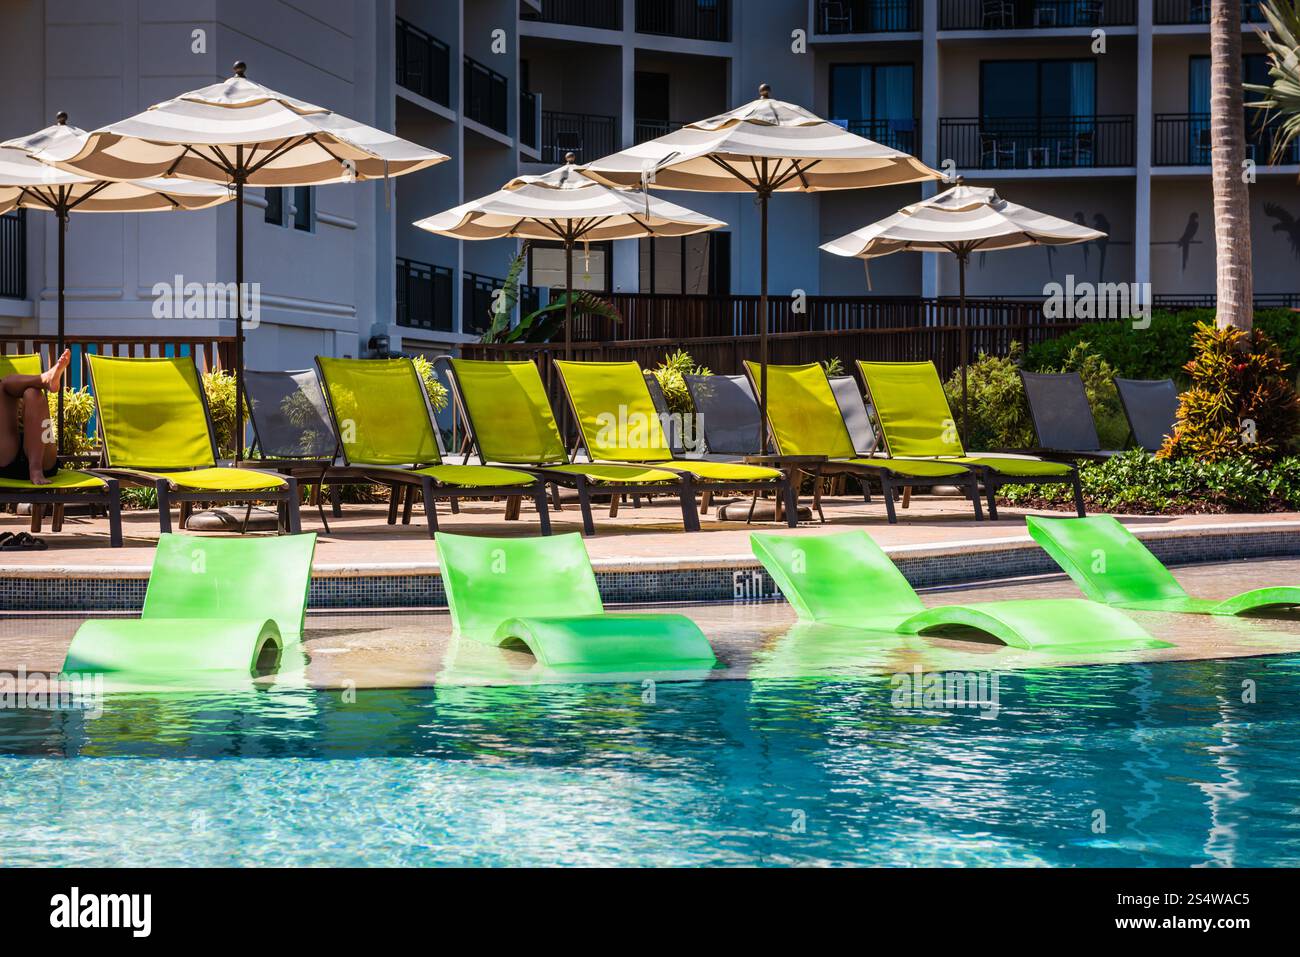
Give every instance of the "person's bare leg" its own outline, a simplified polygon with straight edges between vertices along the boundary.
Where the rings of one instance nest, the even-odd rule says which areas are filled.
[[[23,394],[24,405],[23,416],[24,421],[23,442],[29,464],[30,482],[42,486],[51,482],[43,473],[57,465],[57,446],[54,440],[52,420],[46,392],[32,387]]]
[[[0,387],[8,395],[16,398],[22,396],[28,389],[36,389],[54,393],[60,387],[62,378],[70,362],[70,350],[65,349],[50,369],[38,375],[11,374],[0,381]]]

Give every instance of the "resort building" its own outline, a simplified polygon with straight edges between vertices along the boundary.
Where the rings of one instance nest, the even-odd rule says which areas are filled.
[[[1104,230],[1107,241],[1059,250],[1031,249],[973,258],[967,288],[976,296],[1037,297],[1053,281],[1148,283],[1156,300],[1211,301],[1214,290],[1214,245],[1210,178],[1208,3],[1203,0],[442,0],[257,2],[242,0],[0,0],[1,139],[48,126],[59,109],[88,130],[229,74],[232,61],[247,60],[248,77],[450,155],[448,163],[388,183],[248,191],[247,280],[261,284],[257,325],[249,332],[249,368],[297,368],[315,356],[441,351],[478,338],[518,244],[510,241],[458,242],[417,230],[412,221],[497,189],[516,174],[548,171],[571,152],[589,161],[752,99],[763,81],[775,95],[1032,207]],[[234,210],[227,206],[203,213],[75,216],[68,233],[68,331],[74,336],[224,336],[233,332],[228,319],[158,320],[154,308],[160,283],[229,281],[234,273]],[[815,195],[783,194],[772,202],[771,294],[871,295],[927,297],[956,294],[952,257],[900,255],[863,266],[821,253],[817,246],[935,191],[933,184]],[[729,229],[692,238],[595,245],[577,254],[576,285],[614,294],[752,294],[758,292],[758,215],[752,196],[679,193],[674,200],[729,223]],[[1256,292],[1263,301],[1294,295],[1300,255],[1300,159],[1294,146],[1274,162],[1269,136],[1248,110],[1253,145],[1252,225]],[[54,218],[33,212],[0,218],[0,339],[53,335],[56,237]],[[560,249],[537,245],[524,271],[527,306],[564,281]],[[1244,3],[1245,75],[1255,81],[1265,75],[1256,5]]]

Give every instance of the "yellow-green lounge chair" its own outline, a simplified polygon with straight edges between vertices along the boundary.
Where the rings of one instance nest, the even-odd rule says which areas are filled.
[[[425,389],[415,365],[408,357],[389,360],[316,357],[316,362],[346,467],[364,469],[376,483],[414,485],[421,489],[430,538],[435,536],[438,528],[435,499],[446,498],[454,504],[461,498],[479,498],[531,496],[536,503],[541,531],[545,536],[551,532],[544,481],[525,471],[491,466],[443,463]],[[395,497],[389,515],[390,525],[395,519]]]
[[[678,473],[693,501],[695,491],[715,493],[729,491],[771,491],[783,497],[787,524],[796,528],[798,519],[793,485],[780,470],[760,466],[674,457],[642,372],[637,362],[581,362],[557,360],[555,364],[580,432],[581,446],[593,462],[636,463]]]
[[[160,531],[171,532],[170,504],[181,503],[182,524],[192,502],[228,503],[277,502],[283,527],[294,534],[301,531],[297,480],[251,469],[218,466],[215,438],[203,386],[192,357],[156,358],[129,358],[88,355],[87,359],[102,444],[102,465],[97,471],[130,485],[157,489]]]
[[[767,404],[768,420],[778,452],[783,455],[824,455],[828,460],[821,467],[824,474],[846,474],[857,478],[862,487],[865,500],[871,502],[866,480],[873,477],[881,484],[889,524],[897,523],[893,492],[898,488],[949,485],[965,488],[971,499],[977,521],[982,518],[977,475],[963,465],[858,455],[823,366],[817,362],[804,365],[767,365],[769,400]],[[757,363],[746,362],[747,371],[757,394],[759,378]]]
[[[880,423],[884,443],[890,455],[899,459],[924,459],[962,464],[975,470],[985,489],[990,517],[997,520],[996,494],[999,487],[1008,484],[1072,484],[1077,514],[1084,517],[1085,511],[1077,469],[1071,464],[1047,461],[1037,457],[966,452],[936,369],[932,362],[870,362],[859,360],[858,366]]]
[[[123,544],[121,524],[119,487],[116,480],[82,471],[60,469],[47,485],[39,486],[25,480],[0,477],[0,504],[28,503],[32,506],[31,532],[40,533],[45,506],[53,507],[51,518],[53,532],[62,531],[62,504],[86,504],[103,506],[108,513],[111,547],[119,547]],[[39,375],[43,370],[39,354],[0,355],[0,380],[11,374]]]
[[[676,472],[639,465],[580,463],[568,463],[565,447],[536,364],[531,361],[503,362],[450,358],[443,363],[462,408],[479,460],[524,468],[551,483],[577,489],[585,535],[595,535],[590,498],[593,494],[638,495],[662,491],[680,496],[685,529],[692,532],[701,528],[692,491]]]

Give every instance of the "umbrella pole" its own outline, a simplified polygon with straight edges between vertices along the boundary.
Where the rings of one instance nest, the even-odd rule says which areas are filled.
[[[968,422],[968,405],[967,364],[969,347],[968,342],[968,322],[966,302],[966,287],[965,278],[968,253],[962,252],[958,254],[959,276],[960,348],[962,399],[962,418],[961,437],[964,444],[969,441]]]
[[[57,338],[54,360],[61,356],[65,346],[65,234],[69,219],[67,205],[61,205],[57,210],[57,254],[58,258],[57,273],[58,288],[57,303]],[[57,396],[57,455],[61,457],[64,452],[65,444],[63,423],[64,413],[64,389],[61,381]]]
[[[242,167],[235,177],[236,208],[236,327],[235,362],[236,387],[235,394],[235,425],[232,437],[236,463],[242,459],[244,426],[244,384],[243,377],[244,361],[243,350],[244,340],[243,317],[244,283],[244,176]],[[238,151],[238,163],[242,166],[244,148],[240,147]]]
[[[573,242],[570,238],[565,240],[566,261],[566,295],[564,328],[565,332],[565,360],[571,360],[572,332],[571,328],[572,310],[572,264]]]
[[[768,399],[767,378],[768,350],[768,206],[769,194],[765,191],[759,191],[761,245],[760,262],[760,291],[759,314],[760,344],[760,408],[759,439],[760,453],[765,456],[768,452],[767,431],[767,403]]]

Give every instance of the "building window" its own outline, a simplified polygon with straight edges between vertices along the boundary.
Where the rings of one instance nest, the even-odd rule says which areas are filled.
[[[639,288],[641,292],[655,294],[730,295],[730,233],[715,231],[686,237],[643,239],[639,241]]]
[[[265,187],[264,192],[266,203],[264,214],[264,222],[278,226],[284,226],[284,214],[283,191],[282,187]]]
[[[908,153],[916,153],[918,145],[915,134],[913,64],[837,64],[830,67],[830,88],[831,120],[849,131]]]
[[[1094,118],[1096,114],[1096,60],[1004,60],[981,62],[981,118],[987,121],[1056,118]]]
[[[306,186],[296,186],[294,190],[294,198],[293,225],[296,230],[311,232],[314,227],[314,187]]]
[[[572,284],[574,289],[602,293],[607,293],[612,286],[612,246],[610,242],[592,243],[587,247],[580,243],[573,247],[573,267]],[[532,286],[563,290],[566,285],[566,261],[564,245],[558,243],[532,242],[529,249],[528,284]]]

